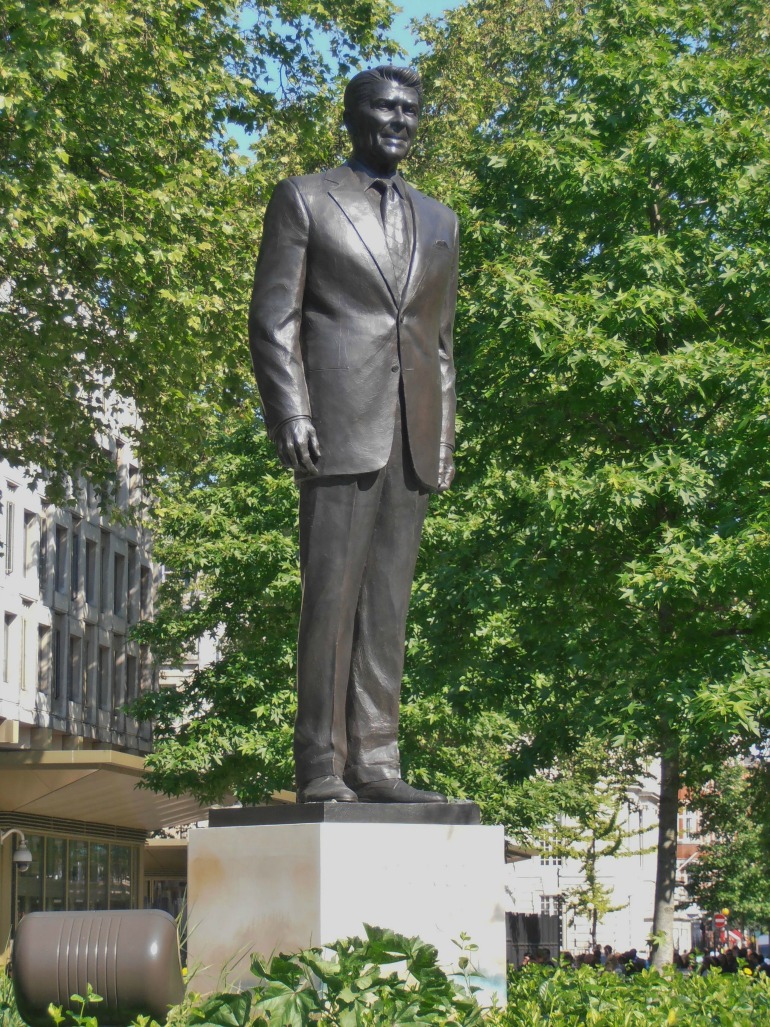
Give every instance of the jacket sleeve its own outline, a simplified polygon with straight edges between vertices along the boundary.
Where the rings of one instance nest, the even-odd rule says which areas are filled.
[[[303,365],[300,340],[309,230],[309,216],[296,184],[287,178],[277,184],[266,211],[249,312],[249,339],[253,365],[269,435],[272,439],[278,427],[289,419],[312,415]]]
[[[456,409],[455,372],[453,357],[453,332],[458,282],[459,244],[459,231],[457,219],[454,215],[454,246],[452,270],[448,280],[442,307],[439,337],[439,352],[441,379],[442,425],[440,443],[455,448],[455,413]]]

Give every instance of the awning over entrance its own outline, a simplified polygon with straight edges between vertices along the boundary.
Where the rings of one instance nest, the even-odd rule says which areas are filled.
[[[160,878],[171,879],[187,877],[187,840],[152,838],[145,843],[144,856],[144,878]]]
[[[189,795],[169,798],[137,787],[145,769],[143,757],[110,750],[18,750],[0,752],[0,811],[104,824],[148,832],[173,825],[191,823],[207,817],[208,809]]]

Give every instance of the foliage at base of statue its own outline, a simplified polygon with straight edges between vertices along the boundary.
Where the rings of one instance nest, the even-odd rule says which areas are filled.
[[[0,1027],[25,1027],[24,1023],[18,1013],[11,979],[0,969]]]
[[[401,1025],[482,1025],[484,1015],[469,990],[454,983],[438,965],[436,948],[416,938],[407,938],[389,930],[365,925],[366,939],[353,938],[336,941],[329,956],[320,948],[308,949],[291,956],[280,954],[268,960],[252,958],[252,972],[264,981],[261,987],[238,994],[217,994],[192,1009],[188,1023],[205,1027],[244,1027],[267,1024],[295,1027],[315,1023],[346,1027],[397,1027]]]
[[[648,971],[626,978],[585,966],[576,971],[530,966],[509,975],[508,1003],[506,1010],[493,1020],[495,1027],[573,1027],[588,1025],[595,1027],[716,1027],[753,1027],[770,1022],[770,982],[766,976],[753,977],[740,973],[735,975],[712,971],[706,976],[686,976],[672,969],[664,972]]]
[[[366,939],[345,939],[331,946],[331,958],[320,949],[310,949],[291,956],[279,955],[265,962],[255,957],[251,969],[264,979],[260,987],[237,993],[221,993],[204,1000],[192,994],[169,1012],[168,1027],[305,1027],[314,1023],[326,1027],[398,1027],[402,1025],[463,1025],[467,1027],[715,1027],[757,1027],[770,1022],[770,978],[712,971],[706,976],[686,976],[678,971],[645,971],[627,978],[587,966],[574,970],[531,966],[509,973],[507,1008],[482,1011],[470,993],[468,977],[461,988],[438,967],[435,947],[380,928],[366,927]],[[24,1027],[16,1009],[11,981],[0,972],[1,1027]],[[98,1014],[86,1015],[86,1006],[96,999],[91,990],[78,1015],[66,1014],[76,1024],[98,1027]],[[139,1016],[133,1027],[157,1027],[154,1021]]]

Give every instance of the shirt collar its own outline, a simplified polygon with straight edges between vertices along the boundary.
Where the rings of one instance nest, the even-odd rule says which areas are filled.
[[[397,170],[389,174],[385,174],[379,173],[371,169],[362,162],[353,157],[348,160],[347,164],[354,173],[364,191],[370,187],[376,180],[391,181],[402,199],[406,199],[407,193],[406,188],[406,184],[401,174]]]

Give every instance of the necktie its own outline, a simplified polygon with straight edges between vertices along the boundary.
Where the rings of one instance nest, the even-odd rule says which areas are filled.
[[[393,183],[379,179],[376,184],[381,193],[380,210],[387,246],[395,272],[399,293],[403,292],[409,268],[410,256],[408,242],[408,232],[404,204],[395,189]]]

